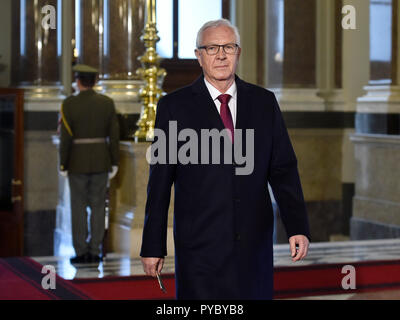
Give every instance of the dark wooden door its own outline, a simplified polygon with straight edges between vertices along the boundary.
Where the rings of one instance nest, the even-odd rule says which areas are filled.
[[[3,257],[23,255],[23,241],[24,237],[23,222],[24,209],[23,200],[23,188],[24,184],[23,175],[24,170],[23,165],[23,142],[24,136],[23,132],[24,94],[22,89],[0,89],[0,256]]]

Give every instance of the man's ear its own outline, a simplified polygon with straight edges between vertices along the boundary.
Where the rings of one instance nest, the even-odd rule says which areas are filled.
[[[201,58],[200,50],[196,49],[194,51],[197,59],[199,63],[200,67],[202,67]]]
[[[238,60],[240,58],[241,52],[241,47],[239,47],[238,50],[237,54],[238,56]]]

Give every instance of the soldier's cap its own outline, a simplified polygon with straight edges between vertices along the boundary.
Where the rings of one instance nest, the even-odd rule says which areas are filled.
[[[90,66],[82,64],[77,64],[72,68],[73,72],[75,72],[79,74],[97,74],[98,72],[98,70]]]

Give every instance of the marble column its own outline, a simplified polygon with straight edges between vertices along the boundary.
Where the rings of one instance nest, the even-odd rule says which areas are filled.
[[[75,44],[77,59],[77,63],[87,64],[99,70],[99,78],[103,77],[102,63],[103,59],[103,41],[104,19],[104,10],[103,6],[104,2],[103,0],[93,0],[89,1],[81,0],[75,0]]]
[[[123,139],[127,139],[132,137],[137,128],[136,123],[139,118],[141,106],[139,91],[144,82],[137,76],[136,71],[140,66],[138,58],[144,51],[144,45],[140,39],[144,26],[145,12],[145,0],[104,0],[103,42],[102,79],[99,84],[103,88],[103,92],[113,98],[120,116]]]
[[[333,1],[317,1],[316,8],[316,80],[318,91],[318,95],[324,99],[326,111],[348,111],[345,105],[344,92],[342,77],[342,50],[343,30],[340,22],[342,13],[341,14],[343,3],[341,0]]]
[[[75,0],[75,38],[77,53],[77,62],[87,64],[99,69],[99,78],[111,80],[139,80],[136,71],[141,65],[137,58],[144,52],[144,46],[140,39],[141,34],[144,27],[144,0],[95,0],[91,1],[79,0]]]
[[[75,0],[75,35],[77,62],[91,65],[99,69],[99,81],[96,90],[109,96],[114,99],[118,113],[120,117],[121,132],[123,139],[128,139],[135,131],[141,108],[140,98],[138,93],[143,83],[137,76],[136,71],[140,66],[138,58],[145,50],[140,38],[144,25],[144,18],[145,0],[95,0],[91,1]]]
[[[25,88],[26,97],[38,98],[45,97],[54,97],[60,95],[61,91],[60,80],[61,35],[61,15],[56,14],[61,11],[60,0],[20,0],[12,2],[12,18],[13,24],[12,35],[13,39],[12,48],[12,72],[11,85]],[[57,22],[54,29],[43,27],[42,22],[48,12],[42,10],[47,4],[54,8],[54,18]]]
[[[342,33],[340,21],[341,17],[342,0],[328,1],[321,1],[309,0],[298,3],[286,2],[282,0],[266,0],[265,11],[265,29],[266,39],[265,62],[265,81],[266,86],[273,89],[280,98],[284,98],[286,110],[325,111],[343,110],[342,83]]]
[[[65,97],[62,92],[61,77],[61,56],[62,52],[61,37],[62,29],[61,0],[12,0],[10,16],[12,21],[11,54],[11,77],[10,86],[24,89],[24,155],[24,170],[25,182],[24,186],[25,236],[25,254],[30,256],[39,255],[53,255],[53,237],[56,214],[58,182],[57,161],[57,151],[52,142],[52,135],[56,132],[60,105]],[[56,21],[55,25],[51,25],[52,20]]]
[[[257,28],[258,24],[257,19],[257,1],[234,1],[234,9],[231,13],[232,17],[232,22],[238,27],[241,38],[241,47],[243,48],[240,59],[240,62],[237,69],[237,74],[245,81],[256,84],[257,82],[257,72],[259,67],[257,64],[257,48],[259,44],[257,42]]]
[[[12,44],[12,4],[14,1],[10,0],[6,0],[1,2],[2,6],[2,10],[0,12],[0,69],[0,87],[8,87],[10,83],[11,77],[11,64],[12,54],[11,50]]]
[[[274,92],[281,107],[298,160],[299,170],[310,219],[311,231],[314,241],[329,241],[339,235],[348,235],[349,215],[348,210],[351,206],[351,198],[345,190],[350,189],[353,182],[351,175],[353,158],[352,149],[347,136],[353,131],[354,112],[349,112],[346,108],[343,81],[343,32],[341,28],[341,12],[343,1],[320,1],[310,0],[298,2],[279,0],[267,0],[265,4],[265,29],[266,39],[264,81],[267,88]]]
[[[105,9],[104,16],[104,28],[103,47],[104,55],[103,78],[113,80],[130,80],[139,79],[135,71],[142,66],[137,58],[144,53],[144,45],[140,39],[144,27],[145,11],[145,0],[104,0]]]
[[[73,50],[72,41],[73,37],[74,21],[74,3],[70,1],[63,1],[61,10],[62,14],[62,44],[61,67],[61,80],[63,88],[63,92],[65,96],[69,96],[72,92],[72,72]]]
[[[284,37],[283,39],[284,31],[284,1],[280,0],[268,0],[267,2],[265,15],[266,19],[265,28],[266,28],[265,32],[267,37],[265,60],[266,62],[265,79],[264,81],[268,88],[280,88],[283,84],[282,75],[283,77],[283,59]]]
[[[317,94],[317,70],[316,47],[317,43],[316,30],[316,16],[317,2],[314,0],[307,0],[296,3],[290,1],[276,0],[268,0],[267,5],[267,21],[266,25],[267,33],[267,46],[268,68],[266,78],[266,86],[272,88],[281,104],[283,109],[293,111],[319,111],[324,110],[324,101]]]
[[[42,25],[42,19],[44,16],[41,9],[46,5],[50,5],[58,10],[58,0],[21,0],[19,1],[13,1],[13,38],[18,40],[13,42],[13,65],[12,84],[46,85],[59,83],[59,70],[61,50],[60,43],[59,34],[56,29],[45,29]]]
[[[386,238],[395,237],[400,231],[400,223],[399,219],[400,205],[399,187],[400,174],[398,169],[399,157],[400,113],[400,74],[399,70],[400,60],[399,46],[400,42],[399,4],[399,0],[374,0],[369,3],[370,15],[369,27],[370,33],[370,57],[369,61],[370,71],[370,80],[368,85],[364,87],[366,93],[357,100],[356,131],[352,138],[354,144],[356,161],[357,163],[355,196],[353,200],[353,216],[351,226],[351,235],[353,239],[380,238]]]

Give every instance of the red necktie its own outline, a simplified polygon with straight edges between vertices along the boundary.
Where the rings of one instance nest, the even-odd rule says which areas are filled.
[[[231,134],[231,140],[233,144],[234,130],[234,129],[232,117],[228,104],[231,97],[229,94],[223,94],[219,96],[218,95],[218,99],[221,103],[220,111],[220,115],[225,126],[230,132]]]

